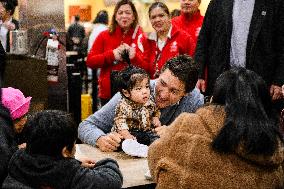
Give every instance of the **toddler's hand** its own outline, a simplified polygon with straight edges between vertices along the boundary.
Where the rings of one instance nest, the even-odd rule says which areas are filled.
[[[78,160],[82,162],[81,165],[83,167],[89,168],[93,168],[95,165],[95,161],[90,159],[85,158]]]
[[[17,146],[19,147],[17,148],[21,149],[25,149],[26,147],[26,143],[23,143]]]
[[[154,126],[155,127],[160,127],[161,125],[161,123],[158,117],[153,117],[152,119],[152,123]]]
[[[124,139],[131,139],[136,140],[136,139],[133,135],[132,136],[128,130],[122,130],[118,132],[119,134],[123,136]]]

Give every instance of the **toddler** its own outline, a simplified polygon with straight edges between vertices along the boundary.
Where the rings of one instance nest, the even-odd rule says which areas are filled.
[[[117,132],[122,135],[124,139],[136,139],[139,143],[147,145],[151,144],[158,136],[153,132],[153,128],[161,126],[161,124],[159,120],[160,116],[160,112],[153,101],[150,97],[150,80],[148,75],[143,69],[132,66],[130,66],[118,73],[118,77],[116,82],[119,90],[122,96],[122,98],[116,108],[115,113],[114,125],[113,130]]]
[[[280,120],[280,130],[283,137],[284,139],[284,108],[281,113]],[[284,84],[282,87],[282,96],[284,99]]]
[[[93,188],[100,189],[106,189],[121,188],[122,184],[122,176],[117,164],[116,161],[109,159],[102,160],[95,163],[90,161],[82,165],[82,162],[77,160],[74,158],[75,150],[75,143],[77,136],[77,128],[74,122],[69,115],[64,112],[57,110],[46,110],[29,117],[24,131],[26,136],[27,142],[26,149],[21,149],[14,153],[9,163],[8,174],[7,178],[4,181],[2,188],[36,188],[71,189],[76,188],[89,189]]]

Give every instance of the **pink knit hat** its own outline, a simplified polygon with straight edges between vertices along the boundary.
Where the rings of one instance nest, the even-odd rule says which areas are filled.
[[[22,92],[18,89],[15,89],[11,87],[7,87],[9,88],[2,88],[2,103],[10,112],[12,120],[14,120],[23,116],[28,112],[30,106],[30,102],[32,97],[28,97],[26,98]]]

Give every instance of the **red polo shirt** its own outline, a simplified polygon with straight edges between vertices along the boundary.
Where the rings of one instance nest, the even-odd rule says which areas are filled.
[[[163,48],[161,50],[158,48],[157,41],[157,35],[155,32],[151,33],[146,37],[142,38],[142,43],[138,43],[138,47],[143,53],[144,58],[146,63],[148,63],[148,67],[147,71],[149,72],[152,79],[157,77],[156,72],[160,72],[160,71],[162,67],[166,62],[168,60],[180,54],[187,54],[191,56],[193,56],[195,47],[194,43],[192,39],[188,34],[183,31],[178,29],[176,26],[172,25],[171,31],[168,35],[168,37]]]
[[[201,16],[199,9],[197,12],[190,17],[189,18],[183,13],[180,14],[182,15],[173,18],[172,20],[172,24],[177,26],[177,28],[179,28],[183,30],[191,36],[195,43],[196,44],[200,29],[201,29],[203,21],[204,16]]]
[[[134,29],[130,29],[125,35],[118,25],[114,33],[110,34],[109,30],[104,31],[99,34],[94,43],[87,57],[87,61],[86,63],[88,67],[93,68],[101,68],[100,75],[98,79],[99,90],[98,95],[100,98],[107,99],[111,98],[111,90],[110,75],[112,70],[120,70],[124,69],[128,64],[123,62],[116,63],[118,64],[113,64],[115,60],[113,50],[119,46],[123,43],[125,43],[133,47],[137,48],[137,39],[143,35],[142,29],[140,27],[134,37]],[[142,68],[148,68],[148,66],[143,63],[142,55],[140,53],[136,53],[136,55],[131,61],[131,63]]]

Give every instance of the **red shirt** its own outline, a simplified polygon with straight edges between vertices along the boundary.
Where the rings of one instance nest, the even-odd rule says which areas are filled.
[[[88,67],[93,68],[101,68],[100,77],[99,75],[98,81],[99,89],[98,96],[103,99],[111,99],[111,90],[110,75],[112,70],[120,70],[124,69],[127,65],[127,63],[121,62],[117,64],[113,64],[115,60],[113,50],[119,46],[123,43],[125,43],[131,46],[136,48],[137,44],[137,40],[139,36],[141,37],[143,33],[140,27],[134,37],[133,35],[135,29],[130,29],[125,35],[119,26],[117,26],[113,34],[110,34],[109,30],[104,31],[99,34],[94,43],[87,57],[86,63]],[[135,57],[131,61],[132,64],[140,67],[145,69],[145,65],[143,65],[143,61],[142,57],[140,53],[136,53]]]
[[[172,26],[171,32],[166,41],[164,46],[161,51],[158,47],[157,42],[157,34],[154,32],[149,34],[147,38],[140,39],[143,41],[143,45],[142,49],[140,48],[141,44],[140,42],[138,45],[139,49],[143,51],[143,55],[145,59],[145,62],[148,62],[148,67],[147,71],[149,72],[152,79],[156,78],[158,76],[154,74],[157,72],[159,73],[162,67],[166,62],[168,60],[180,54],[187,54],[191,56],[193,56],[195,47],[194,43],[192,39],[188,34],[174,26]]]
[[[177,26],[177,28],[179,28],[183,30],[191,36],[195,43],[196,44],[200,29],[201,29],[203,21],[204,16],[201,16],[199,9],[195,14],[191,15],[193,16],[189,18],[183,13],[180,14],[182,15],[173,18],[172,20],[172,24]]]

